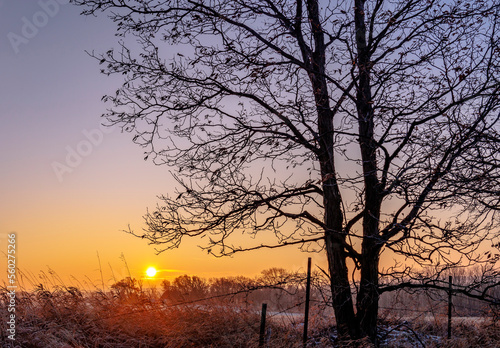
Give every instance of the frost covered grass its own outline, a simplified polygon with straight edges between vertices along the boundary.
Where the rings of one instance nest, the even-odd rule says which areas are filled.
[[[380,323],[379,334],[381,338],[381,346],[391,348],[410,348],[417,347],[436,348],[440,347],[447,348],[465,348],[478,347],[495,348],[500,347],[500,324],[492,318],[481,318],[481,320],[457,320],[452,326],[452,337],[447,340],[447,324],[445,318],[438,321],[430,320],[424,318],[411,321],[401,320],[384,320]]]
[[[125,298],[98,291],[90,292],[82,292],[75,288],[62,288],[51,291],[41,290],[30,292],[19,292],[17,299],[17,323],[16,346],[25,347],[168,347],[257,347],[260,317],[255,311],[249,311],[242,308],[215,306],[164,306],[153,293],[143,293]],[[292,347],[300,336],[296,330],[286,330],[278,325],[271,325],[272,336],[269,342],[273,347]],[[7,342],[6,331],[7,311],[2,309],[0,341]],[[2,292],[2,308],[6,293]]]
[[[194,277],[182,276],[172,283],[166,282],[161,289],[143,288],[139,282],[129,278],[117,282],[108,290],[104,291],[90,282],[67,286],[54,274],[42,278],[42,285],[31,278],[30,291],[21,290],[16,293],[16,345],[7,345],[8,290],[0,286],[0,341],[3,347],[49,347],[60,348],[107,347],[111,348],[162,347],[258,347],[260,319],[259,309],[262,302],[267,302],[273,309],[268,311],[265,347],[284,348],[302,347],[303,318],[301,305],[302,293],[289,287],[287,296],[282,296],[278,290],[262,289],[252,293],[238,293],[246,287],[255,287],[260,278],[252,281],[246,278],[204,280]],[[415,311],[381,311],[379,333],[380,347],[443,347],[447,348],[484,347],[489,348],[500,347],[500,323],[489,314],[480,318],[453,319],[453,334],[450,340],[446,339],[446,317],[439,313],[415,315]],[[317,299],[313,303],[310,314],[308,347],[338,347],[332,310]],[[344,343],[343,347],[373,347],[365,340]],[[239,295],[218,297],[222,293],[228,293],[231,289]],[[214,295],[212,299],[199,301],[196,296],[206,298]],[[282,308],[294,308],[292,312]]]
[[[224,347],[257,347],[260,317],[256,311],[235,306],[209,305],[197,306],[193,305],[165,306],[154,291],[146,291],[120,296],[113,292],[83,291],[71,287],[55,289],[51,291],[39,289],[31,292],[23,291],[17,295],[17,345],[21,347]],[[425,320],[413,322],[395,321],[382,321],[380,328],[381,347],[500,347],[500,326],[492,322],[460,322],[453,326],[453,338],[448,340],[442,336],[446,331],[445,322],[437,323]],[[298,317],[294,315],[294,325],[288,325],[281,319],[268,321],[266,338],[269,347],[301,347],[302,326]],[[336,333],[329,321],[317,314],[313,317],[309,347],[335,347]],[[5,334],[6,311],[2,310],[1,338],[3,342],[7,342]],[[371,346],[366,342],[352,342],[352,346]],[[2,292],[2,303],[5,299],[5,292]]]
[[[53,348],[114,347],[132,348],[161,347],[258,347],[259,336],[260,314],[254,306],[234,301],[230,298],[217,298],[216,300],[186,304],[167,303],[163,297],[165,291],[157,289],[143,288],[139,282],[129,278],[119,282],[104,292],[91,282],[80,283],[76,286],[66,286],[55,273],[38,277],[28,277],[28,287],[35,290],[20,290],[16,292],[16,340],[14,345],[7,337],[7,324],[9,296],[6,286],[0,287],[0,341],[3,347],[49,347]],[[290,347],[299,346],[301,335],[299,328],[291,328],[269,321],[267,327],[267,339],[270,347]],[[41,278],[43,283],[36,283]]]

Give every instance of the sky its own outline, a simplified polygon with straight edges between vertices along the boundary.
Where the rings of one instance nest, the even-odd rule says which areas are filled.
[[[120,78],[101,75],[97,61],[84,51],[104,52],[117,44],[113,22],[103,16],[97,18],[80,15],[81,9],[68,4],[66,0],[0,0],[0,169],[0,284],[6,280],[8,233],[16,232],[16,266],[27,287],[44,281],[42,277],[57,278],[67,286],[80,284],[108,285],[129,275],[139,279],[144,278],[146,269],[152,265],[159,270],[156,281],[144,279],[148,284],[156,285],[161,279],[169,279],[184,274],[212,277],[239,275],[253,276],[270,267],[282,267],[292,270],[304,270],[308,256],[312,256],[314,263],[325,266],[325,257],[320,254],[307,255],[293,247],[278,250],[246,253],[229,258],[215,258],[206,254],[197,247],[199,240],[185,241],[180,248],[157,255],[153,246],[148,246],[146,242],[123,232],[128,226],[137,231],[144,227],[143,215],[159,203],[157,195],[175,192],[169,169],[145,160],[141,148],[132,143],[132,135],[116,129],[102,127],[100,115],[109,107],[100,100],[103,95],[114,92],[121,82]]]

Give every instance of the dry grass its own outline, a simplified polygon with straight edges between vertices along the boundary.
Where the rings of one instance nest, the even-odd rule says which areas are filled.
[[[133,293],[126,297],[99,291],[81,293],[77,288],[59,288],[53,291],[40,290],[33,292],[24,291],[17,294],[16,317],[17,322],[16,345],[23,347],[49,347],[53,348],[80,347],[145,347],[257,347],[260,318],[259,314],[244,308],[200,305],[166,306],[152,293]],[[299,338],[299,333],[292,330],[287,330],[270,322],[269,327],[271,333],[269,345],[273,347],[293,347]],[[7,342],[6,332],[7,328],[6,291],[3,291],[0,330],[1,342]]]
[[[78,348],[97,347],[101,348],[192,347],[238,347],[253,348],[258,346],[260,315],[254,306],[249,306],[223,298],[216,301],[197,302],[183,305],[167,305],[162,301],[159,291],[137,287],[114,289],[108,292],[101,291],[92,285],[90,291],[54,282],[44,286],[39,285],[35,291],[18,291],[16,302],[16,345],[2,345],[2,347]],[[500,325],[494,321],[470,321],[465,323],[455,322],[452,339],[446,340],[446,318],[437,315],[430,320],[416,317],[411,320],[393,317],[386,313],[380,323],[381,347],[429,347],[460,348],[478,347],[491,348],[500,347]],[[281,348],[302,347],[302,320],[300,315],[270,315],[267,325],[266,347]],[[336,347],[336,333],[331,311],[322,307],[312,306],[310,316],[309,347]],[[0,289],[0,342],[7,342],[7,291]],[[366,339],[345,343],[342,347],[373,347]]]

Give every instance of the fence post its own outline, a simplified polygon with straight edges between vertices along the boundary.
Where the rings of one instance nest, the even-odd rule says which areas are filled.
[[[260,326],[259,343],[259,347],[263,347],[264,346],[265,336],[265,329],[266,319],[267,303],[263,303],[262,305],[261,320]]]
[[[305,311],[304,317],[304,321],[303,342],[303,347],[306,347],[306,345],[308,337],[308,332],[307,334],[308,329],[309,309],[310,294],[311,272],[311,257],[309,257],[308,260],[307,278],[306,287]]]
[[[447,338],[450,339],[451,339],[451,330],[452,310],[452,277],[450,274],[449,278],[448,297],[448,319]]]

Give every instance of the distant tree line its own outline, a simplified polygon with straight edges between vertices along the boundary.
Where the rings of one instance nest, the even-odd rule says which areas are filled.
[[[300,308],[305,297],[305,274],[289,271],[282,268],[271,268],[261,272],[259,276],[252,278],[243,276],[223,277],[206,279],[196,276],[184,275],[177,277],[172,281],[166,280],[162,281],[162,291],[161,300],[170,305],[181,304],[197,304],[238,305],[258,309],[264,301],[268,304],[269,308],[273,310],[281,310],[285,308]]]
[[[303,312],[305,297],[305,273],[290,271],[283,268],[270,268],[262,271],[257,277],[235,276],[211,278],[207,279],[194,275],[181,275],[172,280],[163,280],[156,297],[167,306],[175,306],[180,305],[242,307],[253,310],[259,310],[262,303],[267,303],[271,312]],[[440,280],[428,284],[428,288],[403,289],[384,293],[380,298],[381,317],[390,316],[394,317],[439,316],[447,314],[447,286],[448,276],[452,275],[454,292],[453,299],[453,315],[463,317],[500,315],[500,288],[491,285],[500,283],[500,279],[494,275],[487,281],[483,278],[488,274],[488,270],[478,267],[473,268],[458,268],[451,271],[447,270],[436,276]],[[313,305],[320,310],[331,310],[331,294],[328,277],[324,273],[313,272],[311,298]],[[141,281],[127,277],[112,285],[112,291],[116,296],[128,301],[138,301],[151,297],[143,287]],[[381,281],[381,286],[390,287],[392,283],[388,277]],[[463,291],[477,294],[477,298],[464,295]],[[352,290],[356,294],[357,288],[355,283]],[[429,279],[428,274],[421,279]],[[409,283],[417,279],[408,279]]]

